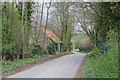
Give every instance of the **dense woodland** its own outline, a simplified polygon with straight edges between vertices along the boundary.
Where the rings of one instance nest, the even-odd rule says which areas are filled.
[[[1,24],[2,30],[2,58],[4,61],[9,60],[21,59],[26,58],[30,58],[36,55],[43,55],[56,53],[58,51],[57,46],[58,44],[46,36],[46,34],[41,30],[44,28],[46,32],[47,29],[53,31],[54,34],[59,37],[59,39],[63,42],[60,47],[61,47],[61,52],[70,52],[73,48],[72,44],[72,40],[75,35],[83,36],[85,38],[81,40],[76,38],[75,42],[77,40],[78,44],[75,44],[75,48],[79,49],[80,51],[84,51],[91,52],[88,54],[90,59],[93,58],[98,60],[102,62],[102,60],[107,61],[112,59],[110,66],[107,66],[107,68],[111,68],[105,73],[110,73],[110,76],[106,75],[108,77],[117,77],[118,71],[118,63],[115,62],[118,61],[118,43],[120,36],[117,34],[120,34],[119,31],[120,24],[119,26],[120,18],[120,3],[118,2],[91,2],[93,3],[87,2],[41,2],[43,3],[37,2],[5,2],[1,4],[2,8],[2,27]],[[98,77],[103,76],[93,73],[95,76],[93,77]],[[91,77],[86,75],[82,77]],[[95,67],[93,71],[97,71]],[[103,60],[105,56],[107,59]],[[98,65],[97,62],[95,66],[96,66]],[[97,59],[97,58],[101,58],[102,59]],[[113,67],[114,64],[114,69]]]

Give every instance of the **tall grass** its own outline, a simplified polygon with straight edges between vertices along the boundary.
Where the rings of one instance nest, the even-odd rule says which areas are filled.
[[[75,45],[75,49],[79,49],[80,43],[82,40],[83,39],[85,39],[83,38],[87,36],[83,34],[78,34],[80,35],[74,35],[72,36],[72,40],[74,40]]]

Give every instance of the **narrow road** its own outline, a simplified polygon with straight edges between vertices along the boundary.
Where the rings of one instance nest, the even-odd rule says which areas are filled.
[[[78,69],[80,64],[81,64],[82,59],[83,59],[86,54],[75,52],[74,52],[75,54],[68,55],[61,57],[58,58],[48,62],[42,64],[37,66],[30,69],[16,74],[8,77],[9,78],[72,78],[74,76]]]

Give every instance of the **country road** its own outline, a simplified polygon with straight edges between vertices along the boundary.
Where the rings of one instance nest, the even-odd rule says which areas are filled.
[[[42,64],[37,66],[25,71],[23,71],[19,73],[12,75],[6,78],[73,78],[73,77],[77,71],[83,59],[86,54],[79,53],[77,52],[73,52],[76,54],[66,55],[58,58]]]

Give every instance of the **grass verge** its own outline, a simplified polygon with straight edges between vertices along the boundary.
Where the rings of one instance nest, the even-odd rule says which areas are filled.
[[[74,52],[86,53],[90,53],[87,51],[76,51]]]
[[[28,63],[32,63],[37,61],[37,59],[40,59],[45,57],[43,56],[33,56],[33,58],[29,59],[25,58],[27,59],[17,59],[14,61],[3,61],[2,64],[2,72],[5,73],[3,72],[8,72],[13,69],[17,67],[23,66],[24,64]]]
[[[54,55],[58,55],[67,54],[75,54],[72,52],[58,52]]]
[[[112,48],[111,50],[106,53],[106,52],[103,54],[98,55],[98,54],[100,53],[96,51],[96,55],[97,53],[96,57],[95,55],[93,56],[91,56],[93,52],[94,55],[95,53],[94,51],[90,52],[90,55],[88,52],[88,56],[83,67],[82,66],[80,78],[118,78],[118,48]]]

